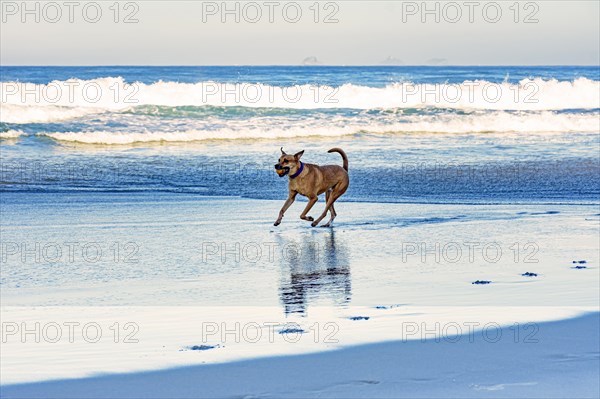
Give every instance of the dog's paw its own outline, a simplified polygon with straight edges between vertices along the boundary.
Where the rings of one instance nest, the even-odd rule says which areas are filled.
[[[314,218],[310,216],[305,216],[307,217],[300,218],[307,221],[312,221],[310,222],[314,221]]]
[[[277,220],[279,221],[275,221],[273,225],[276,226],[280,225],[281,221]]]
[[[319,227],[327,228],[332,226],[331,225],[330,223],[329,223],[326,224]]]
[[[313,227],[316,227],[318,224],[318,222],[315,222],[311,223],[312,228]]]

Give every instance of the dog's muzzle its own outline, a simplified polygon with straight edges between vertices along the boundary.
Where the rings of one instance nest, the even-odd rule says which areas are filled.
[[[276,164],[274,165],[276,173],[280,176],[278,177],[283,177],[289,173],[290,169],[289,167],[283,167],[279,164]]]

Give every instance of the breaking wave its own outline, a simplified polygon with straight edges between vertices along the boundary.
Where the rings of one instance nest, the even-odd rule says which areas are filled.
[[[301,109],[379,109],[432,107],[471,110],[538,110],[595,109],[600,108],[600,81],[581,78],[570,81],[546,80],[539,78],[522,80],[517,83],[495,83],[484,80],[465,81],[459,84],[443,83],[436,84],[403,82],[390,84],[384,87],[371,87],[347,83],[338,87],[303,85],[288,86],[284,87],[257,83],[222,83],[211,81],[188,83],[161,81],[150,84],[125,82],[122,77],[108,77],[89,80],[72,79],[64,81],[54,81],[44,85],[20,82],[0,82],[0,92],[2,112],[1,121],[11,123],[49,122],[81,117],[90,114],[109,111],[122,111],[139,105],[174,106],[202,106]]]
[[[24,132],[16,130],[10,130],[6,131],[0,132],[0,139],[14,139],[24,135]]]
[[[319,123],[315,121],[309,125],[290,122],[285,128],[278,124],[268,125],[258,128],[254,122],[246,127],[240,125],[214,129],[198,129],[178,131],[161,131],[139,132],[113,131],[64,132],[46,132],[38,134],[62,141],[96,144],[125,144],[149,142],[180,142],[214,140],[259,139],[320,136],[333,137],[363,133],[388,134],[415,133],[465,133],[510,132],[520,133],[537,132],[597,132],[600,128],[599,113],[573,114],[547,111],[539,112],[524,112],[514,113],[503,111],[488,112],[472,114],[413,115],[398,123],[370,123],[363,121],[345,124],[338,121],[334,124]]]

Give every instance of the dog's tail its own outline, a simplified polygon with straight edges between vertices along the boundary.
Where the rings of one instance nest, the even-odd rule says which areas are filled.
[[[346,154],[342,149],[338,148],[333,148],[328,151],[328,153],[338,152],[342,156],[343,162],[343,167],[347,172],[348,170],[348,159]]]

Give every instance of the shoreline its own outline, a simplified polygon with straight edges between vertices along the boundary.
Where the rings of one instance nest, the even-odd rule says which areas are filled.
[[[278,202],[284,203],[286,198],[284,191],[281,198],[262,198],[238,195],[222,195],[204,194],[199,192],[167,190],[142,190],[113,189],[109,190],[85,189],[62,189],[38,191],[34,190],[29,191],[24,189],[10,190],[2,189],[0,184],[0,193],[10,195],[51,195],[55,194],[64,195],[88,195],[92,194],[107,195],[146,195],[182,197],[193,197],[200,200],[229,200],[236,201],[240,200]],[[392,201],[385,198],[381,200],[346,198],[342,196],[335,203],[402,205],[437,205],[458,206],[462,205],[469,206],[517,206],[521,205],[542,206],[600,206],[600,198],[582,202],[574,202],[582,200],[570,199],[561,199],[562,202],[554,202],[549,199],[542,200],[536,199],[527,200],[509,199],[495,202],[473,199],[442,202],[438,200],[427,201],[421,200]],[[294,202],[308,202],[307,198],[299,195]],[[4,197],[3,203],[7,204]]]

